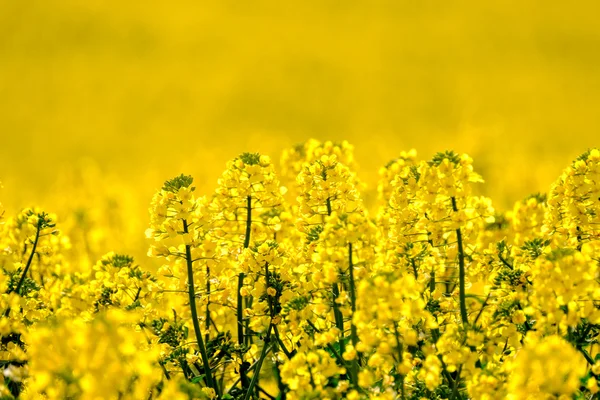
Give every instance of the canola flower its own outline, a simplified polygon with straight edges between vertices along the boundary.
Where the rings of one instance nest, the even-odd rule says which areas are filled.
[[[597,397],[600,371],[600,151],[592,148],[568,166],[546,194],[533,194],[504,213],[495,209],[490,198],[474,195],[474,186],[483,183],[469,156],[448,151],[420,161],[415,150],[404,152],[380,170],[376,210],[367,209],[351,144],[311,141],[283,152],[280,169],[267,156],[247,152],[229,161],[213,195],[198,195],[191,176],[181,175],[166,181],[151,200],[148,255],[160,264],[155,270],[128,255],[108,251],[89,267],[90,250],[73,244],[56,216],[31,207],[12,217],[0,211],[0,398],[47,399],[492,399],[580,399]]]

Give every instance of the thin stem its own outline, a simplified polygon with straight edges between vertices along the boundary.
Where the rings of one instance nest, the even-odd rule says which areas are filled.
[[[18,294],[21,295],[20,291],[33,260],[39,240],[40,236],[41,226],[41,221],[37,223],[36,234],[34,241],[32,251],[29,258],[22,275],[14,291]]]
[[[333,306],[335,322],[336,326],[340,332],[340,350],[342,354],[345,352],[344,335],[344,329],[343,316],[337,301],[340,295],[339,288],[337,282],[332,284],[333,302]]]
[[[198,344],[202,359],[207,386],[214,389],[217,394],[217,397],[220,397],[218,392],[219,388],[215,383],[212,373],[208,356],[202,335],[198,320],[198,315],[195,300],[195,290],[193,278],[193,271],[191,251],[191,245],[185,245],[188,280],[188,291],[190,306],[195,334]],[[188,225],[186,219],[183,219],[183,230],[186,235],[188,232]]]
[[[514,270],[514,267],[499,253],[498,252],[498,257],[501,262],[510,269],[513,270]]]
[[[267,297],[266,297],[269,310],[269,316],[272,320],[274,317],[274,310],[271,297],[269,294],[269,286],[270,288],[269,281],[269,264],[267,261],[265,264],[265,292],[267,293]]]
[[[339,307],[337,300],[340,295],[339,288],[337,282],[332,284],[333,303],[334,317],[336,326],[340,332],[340,340],[339,342],[340,352],[342,355],[345,353],[344,332],[344,328],[343,315]],[[329,217],[332,213],[331,199],[328,197],[326,200],[327,213]],[[324,174],[324,180],[328,180],[326,174]],[[357,382],[352,377],[352,381]],[[344,365],[343,361],[341,365]]]
[[[592,366],[595,364],[595,362],[587,352],[583,348],[579,347],[576,348],[582,353],[582,354],[591,367]]]
[[[413,272],[415,279],[418,279],[418,274],[416,264],[414,259],[412,259],[410,260],[413,271]]]
[[[458,390],[460,379],[460,377],[463,365],[461,364],[458,369],[457,372],[456,378],[455,378],[452,392],[451,397],[451,399],[456,399],[458,395],[459,398]]]
[[[484,310],[491,295],[491,293],[489,293],[483,303],[476,317],[473,322],[474,327],[476,325]]]
[[[432,267],[431,273],[431,277],[429,283],[429,287],[430,293],[433,293],[434,292],[436,288],[435,287],[436,283],[435,278],[436,280],[435,272]],[[428,238],[427,242],[432,248],[433,246],[433,241],[430,239],[431,233],[428,232]]]
[[[206,309],[205,314],[206,312],[205,327],[206,330],[205,339],[208,344],[209,338],[209,334],[211,321],[210,310],[210,292],[211,288],[210,281],[210,268],[208,264],[206,266],[206,294],[207,298]]]
[[[139,297],[141,293],[142,289],[140,286],[137,291],[135,296],[133,300],[133,304],[134,303],[139,300]]]
[[[352,315],[356,314],[356,291],[354,278],[353,249],[352,243],[348,243],[348,248],[349,277],[351,305]],[[353,346],[356,349],[358,342],[358,338],[357,329],[355,325],[351,319],[351,338]],[[353,380],[357,382],[358,370],[358,356],[352,361],[351,368],[351,373],[353,376]]]
[[[277,325],[273,324],[273,331],[277,342],[281,349],[284,353],[288,359],[291,359],[293,355],[286,347],[283,342],[281,338],[278,330]],[[272,320],[275,316],[275,312],[271,296],[267,294],[267,300],[269,308],[269,315]],[[270,286],[269,283],[269,264],[265,262],[265,274],[267,283],[266,288],[267,293]]]
[[[245,234],[244,247],[245,249],[249,247],[251,234],[252,214],[252,198],[251,196],[247,196],[247,202],[246,211],[247,209],[246,228]]]
[[[237,316],[238,338],[238,343],[240,347],[244,347],[245,337],[244,332],[243,309],[243,298],[240,291],[243,286],[244,274],[240,273],[238,277],[238,287],[237,310]],[[248,363],[243,361],[240,367],[240,379],[242,384],[242,388],[247,388],[249,385],[247,374],[248,368]]]
[[[238,276],[237,303],[237,317],[238,339],[238,345],[243,346],[246,340],[245,332],[245,326],[247,331],[247,325],[243,319],[243,309],[244,299],[241,293],[241,290],[243,286],[244,274],[242,271]],[[251,237],[252,213],[252,197],[247,195],[246,210],[246,222],[244,242],[244,249],[249,248]],[[243,389],[247,389],[249,384],[247,376],[247,368],[244,362],[240,368],[240,375]]]
[[[266,357],[268,349],[270,346],[270,340],[271,332],[273,324],[271,322],[268,327],[267,334],[264,341],[264,345],[253,375],[252,379],[243,399],[248,400],[252,394],[254,388],[257,384],[260,372],[263,362]]]
[[[269,283],[269,276],[268,263],[265,263],[265,277],[267,296],[267,302],[269,303],[270,313],[271,320],[268,327],[262,350],[251,381],[249,386],[244,396],[244,400],[248,400],[252,394],[255,386],[257,386],[260,372],[264,359],[266,358],[267,350],[270,346],[271,333],[273,326],[273,314],[270,296],[268,295]]]
[[[464,325],[468,325],[468,318],[466,305],[465,286],[465,256],[463,247],[462,234],[459,226],[456,230],[458,247],[459,269],[459,294],[460,308],[461,318]],[[451,197],[453,211],[458,212],[455,196]]]
[[[273,326],[275,327],[273,327],[276,339],[280,347],[288,359],[290,359],[295,355],[296,351],[297,350],[292,350],[292,352],[291,352],[287,349],[280,336],[278,329],[276,325]]]
[[[435,283],[436,285],[435,278],[435,273],[433,270],[431,273],[431,277],[429,283],[429,287],[430,293],[433,293],[435,290]]]
[[[241,288],[243,287],[244,273],[240,273],[238,276],[237,304],[237,316],[238,344],[243,346],[244,342],[244,335],[243,314],[243,297],[241,294]]]
[[[227,394],[229,394],[237,385],[240,381],[240,378],[238,378],[230,387],[227,391]],[[246,370],[250,371],[254,369],[257,365],[258,364],[258,360],[251,364],[249,368]],[[269,352],[272,348],[273,347],[269,347]]]

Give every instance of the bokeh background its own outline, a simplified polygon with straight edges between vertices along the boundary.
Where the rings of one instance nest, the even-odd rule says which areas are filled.
[[[0,199],[9,213],[25,206],[38,205],[57,212],[65,223],[84,228],[84,238],[111,247],[142,246],[150,197],[165,179],[181,172],[193,174],[200,189],[210,194],[226,161],[244,151],[257,151],[278,158],[282,149],[309,138],[347,140],[354,144],[361,177],[373,190],[378,168],[403,150],[415,148],[424,159],[445,148],[469,153],[486,182],[481,192],[492,197],[500,209],[532,192],[544,191],[575,156],[600,142],[600,2],[595,0],[411,1],[189,1],[163,2],[77,0],[0,0],[0,182]]]

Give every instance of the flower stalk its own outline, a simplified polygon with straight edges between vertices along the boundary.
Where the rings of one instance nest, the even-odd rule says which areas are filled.
[[[460,227],[456,229],[458,250],[459,272],[459,292],[460,314],[464,326],[468,325],[468,317],[466,305],[465,277],[465,255],[463,245],[462,233]],[[451,198],[452,206],[454,212],[458,212],[456,199],[453,195]]]
[[[215,390],[218,396],[218,387],[215,383],[212,373],[208,356],[198,319],[198,316],[195,299],[195,289],[193,275],[193,267],[191,251],[191,245],[186,244],[185,249],[186,262],[187,266],[188,284],[188,293],[193,325],[196,338],[200,351],[204,369],[205,378],[207,386]],[[187,220],[183,218],[183,230],[184,234],[189,233]]]

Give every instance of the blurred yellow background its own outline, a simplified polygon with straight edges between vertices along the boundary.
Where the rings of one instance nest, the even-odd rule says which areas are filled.
[[[282,149],[309,138],[347,140],[354,144],[362,178],[373,187],[379,167],[402,151],[415,147],[424,158],[446,148],[469,153],[486,181],[483,192],[504,208],[531,192],[544,191],[570,161],[589,147],[600,145],[600,1],[594,0],[571,2],[549,0],[515,1],[275,1],[159,2],[75,0],[0,0],[0,180],[3,184],[0,199],[8,210],[35,204],[66,215],[75,209],[80,226],[112,218],[116,231],[93,233],[120,245],[133,230],[142,237],[150,197],[165,179],[181,172],[191,173],[202,190],[210,194],[226,161],[244,151],[258,151],[278,158]]]

